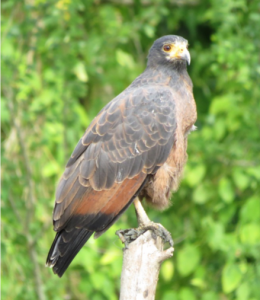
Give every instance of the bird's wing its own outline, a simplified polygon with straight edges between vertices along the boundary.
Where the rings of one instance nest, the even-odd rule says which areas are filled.
[[[59,231],[66,228],[67,233],[74,228],[84,228],[88,230],[100,232],[109,227],[128,206],[142,187],[148,174],[154,173],[166,160],[174,143],[174,135],[176,128],[175,106],[174,95],[168,87],[149,87],[145,88],[127,89],[108,104],[93,121],[80,140],[67,164],[66,169],[61,179],[57,189],[55,206],[53,215],[55,231]]]

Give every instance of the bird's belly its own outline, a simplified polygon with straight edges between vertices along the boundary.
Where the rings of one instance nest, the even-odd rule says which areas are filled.
[[[141,196],[145,197],[146,201],[156,208],[162,210],[168,207],[172,192],[177,190],[179,185],[180,180],[182,176],[182,172],[187,159],[187,152],[186,154],[187,146],[187,139],[182,136],[183,138],[177,140],[173,147],[169,156],[165,163],[159,168],[155,175],[151,176],[148,181],[141,194]]]

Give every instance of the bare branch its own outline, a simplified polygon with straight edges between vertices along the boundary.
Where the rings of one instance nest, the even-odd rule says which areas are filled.
[[[22,217],[17,209],[13,200],[12,196],[9,194],[8,200],[16,217],[20,224],[23,224],[23,220]]]
[[[45,294],[43,288],[43,284],[41,278],[41,274],[38,261],[37,258],[37,254],[32,240],[30,236],[26,237],[28,238],[29,254],[33,264],[34,268],[33,268],[35,283],[37,295],[39,300],[46,300]]]
[[[136,211],[139,227],[136,229],[118,230],[116,233],[125,245],[123,259],[123,266],[121,276],[121,281],[120,300],[128,300],[137,299],[154,300],[156,289],[161,263],[168,258],[172,257],[174,249],[171,247],[164,251],[163,247],[166,241],[173,245],[173,241],[170,234],[161,224],[157,224],[150,221],[137,196],[133,203]]]
[[[35,245],[37,241],[38,240],[39,240],[46,231],[47,229],[51,227],[52,223],[52,221],[48,221],[44,223],[44,224],[39,231],[35,234],[33,239],[32,241],[32,245]]]
[[[13,98],[13,94],[11,89],[5,89],[4,91],[6,99],[8,99],[7,104],[11,117],[12,122],[17,134],[18,141],[20,146],[25,168],[25,175],[27,183],[29,190],[29,201],[26,202],[27,208],[27,215],[25,225],[23,230],[28,242],[29,254],[31,260],[34,268],[33,269],[37,296],[39,300],[46,300],[46,299],[41,278],[41,274],[37,257],[37,253],[35,247],[35,240],[34,242],[30,233],[29,225],[34,212],[34,205],[35,201],[34,190],[34,185],[30,163],[30,162],[22,130],[18,119],[15,113],[14,109]],[[13,208],[14,212],[20,221],[21,217],[16,210],[15,205],[10,197],[9,200]]]
[[[6,23],[5,29],[2,34],[2,44],[4,44],[5,40],[6,37],[10,29],[13,24],[13,20],[14,20],[17,14],[17,13],[21,11],[21,5],[23,4],[18,2],[12,10],[9,16],[7,24]]]
[[[123,265],[121,277],[121,283],[120,300],[130,300],[134,299],[143,300],[141,299],[150,300],[154,300],[156,289],[161,263],[168,258],[172,257],[174,249],[172,247],[164,251],[163,248],[164,243],[161,237],[157,236],[155,240],[151,231],[147,231],[133,242],[129,244],[128,248],[124,249]]]
[[[8,99],[7,104],[11,117],[12,122],[17,134],[18,141],[21,148],[21,151],[23,158],[25,169],[26,170],[25,175],[26,180],[29,191],[29,198],[27,203],[26,201],[27,209],[26,226],[25,230],[27,233],[29,229],[28,229],[30,221],[34,211],[35,196],[34,195],[34,184],[32,178],[32,174],[29,157],[27,151],[25,143],[25,138],[24,140],[22,129],[21,131],[21,126],[17,117],[14,110],[13,98],[12,91],[10,90],[5,90],[6,98]]]

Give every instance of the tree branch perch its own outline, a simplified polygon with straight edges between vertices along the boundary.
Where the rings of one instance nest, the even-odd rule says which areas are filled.
[[[174,247],[164,250],[164,241],[159,232],[151,230],[146,231],[136,238],[136,232],[142,229],[144,219],[147,224],[147,220],[151,223],[142,207],[138,199],[134,202],[136,210],[138,206],[138,213],[137,211],[139,225],[141,225],[140,229],[119,230],[116,233],[125,245],[123,252],[123,264],[121,276],[121,281],[120,300],[151,300],[155,299],[156,288],[161,264],[163,261],[173,256]],[[160,224],[154,224],[162,228],[165,230]],[[142,218],[140,216],[139,212],[141,212]]]
[[[137,238],[134,242],[130,243],[128,247],[123,249],[123,265],[121,277],[121,283],[120,300],[142,300],[140,299],[150,300],[155,299],[155,295],[161,263],[165,260],[173,256],[173,246],[166,250],[163,250],[164,243],[161,237],[157,236],[155,240],[151,231],[147,231]]]

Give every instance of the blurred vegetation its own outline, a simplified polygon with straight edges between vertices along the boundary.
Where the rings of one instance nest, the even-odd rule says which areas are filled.
[[[11,0],[2,2],[2,205],[2,296],[4,300],[23,299],[29,300],[40,299],[70,299],[113,300],[118,299],[122,258],[122,245],[114,233],[117,229],[137,226],[132,206],[106,234],[97,240],[91,239],[78,255],[61,280],[44,266],[47,253],[54,237],[51,218],[56,184],[75,145],[92,119],[104,105],[131,83],[145,68],[147,52],[155,39],[165,34],[178,34],[189,40],[192,61],[189,71],[194,84],[194,92],[198,108],[198,130],[191,134],[189,141],[189,159],[184,178],[179,190],[173,197],[171,208],[164,212],[156,212],[147,207],[148,214],[154,221],[162,223],[172,234],[176,243],[174,257],[163,264],[156,298],[164,300],[232,300],[260,300],[260,107],[259,103],[260,95],[260,8],[258,0],[116,0],[60,1],[32,0],[20,1]]]

